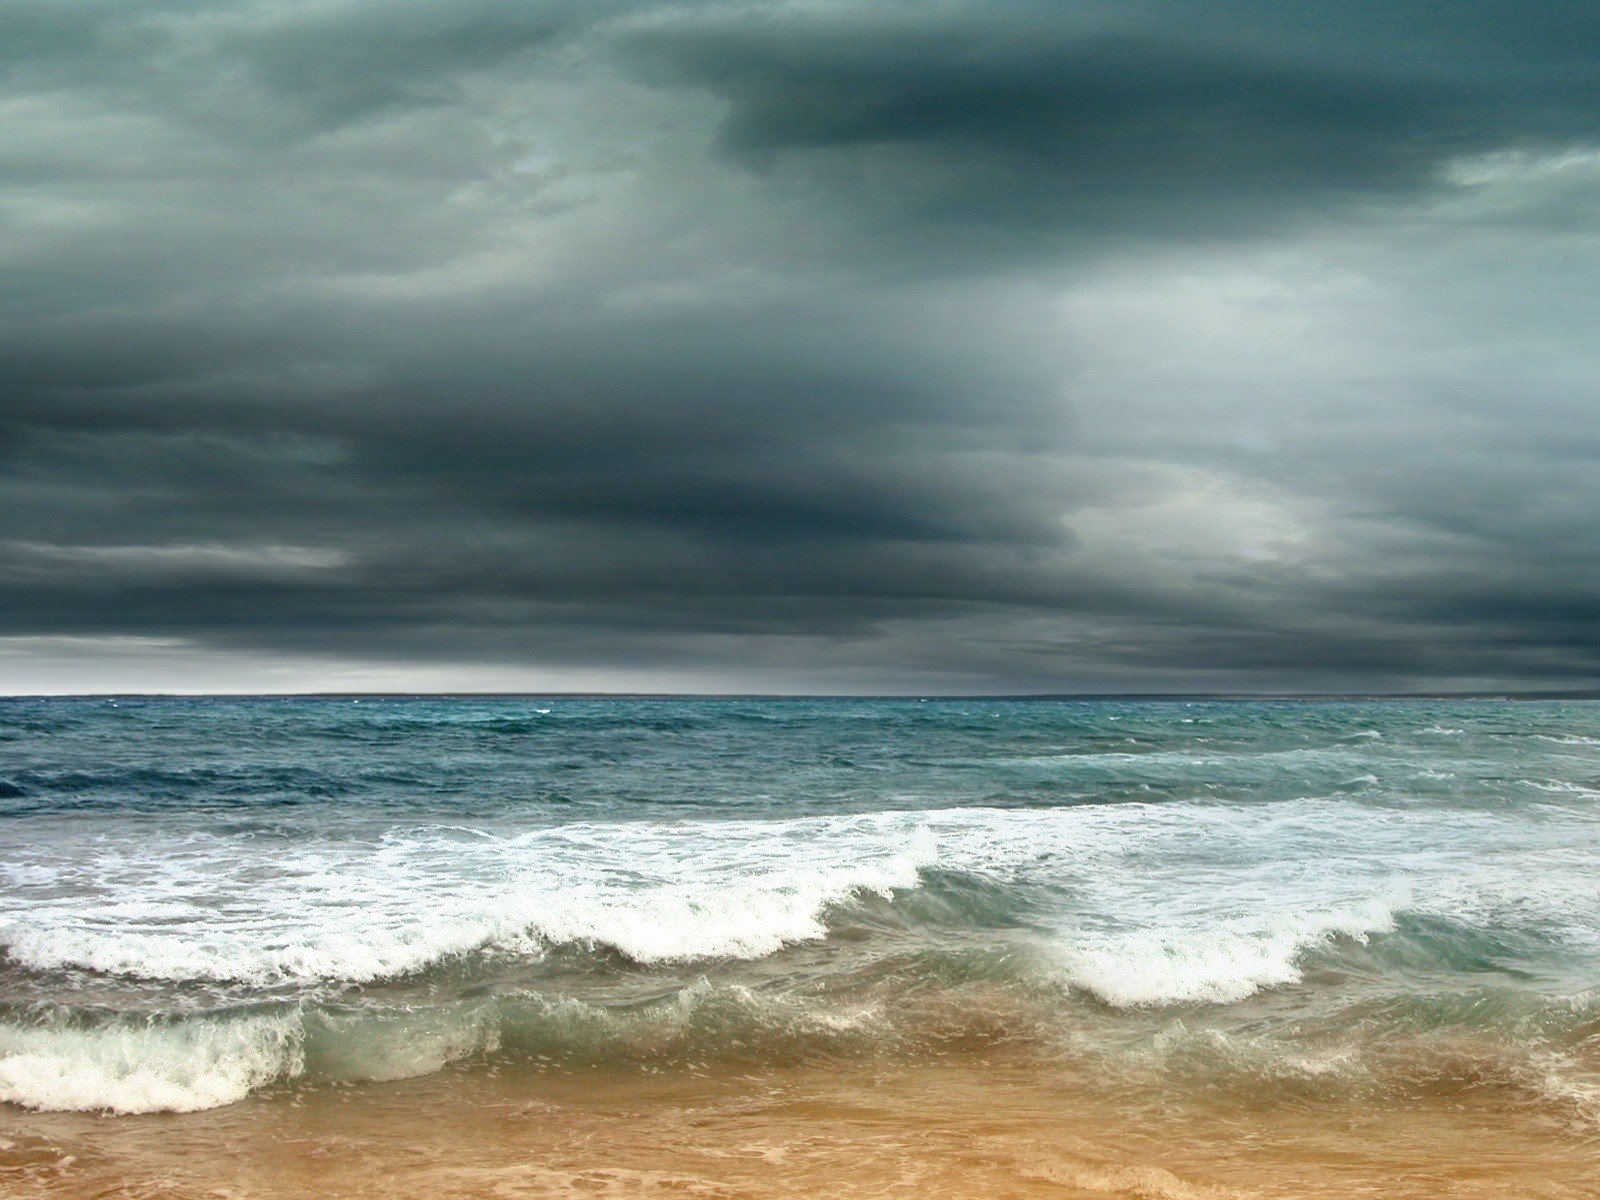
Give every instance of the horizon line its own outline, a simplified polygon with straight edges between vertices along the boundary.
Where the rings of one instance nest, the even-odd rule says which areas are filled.
[[[400,699],[543,698],[637,700],[840,700],[875,701],[898,700],[947,701],[1153,700],[1193,701],[1258,700],[1302,701],[1455,699],[1464,700],[1600,700],[1600,689],[1507,689],[1383,691],[1174,691],[1122,692],[1110,691],[1054,692],[908,693],[617,691],[547,690],[342,690],[281,692],[217,691],[0,692],[0,700],[239,699]]]

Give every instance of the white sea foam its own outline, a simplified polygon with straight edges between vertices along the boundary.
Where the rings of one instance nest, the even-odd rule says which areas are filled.
[[[72,966],[147,979],[270,982],[336,980],[361,982],[411,973],[481,947],[537,954],[550,944],[584,944],[611,949],[641,963],[708,958],[757,958],[793,943],[826,937],[826,909],[854,895],[914,887],[935,852],[927,833],[908,828],[900,839],[864,844],[825,823],[744,823],[701,826],[572,826],[502,837],[438,828],[387,833],[375,844],[328,842],[279,858],[215,839],[187,838],[180,847],[159,847],[147,857],[116,852],[86,866],[66,861],[41,890],[55,890],[62,879],[94,879],[100,892],[13,908],[0,919],[0,934],[11,960],[38,971]]]
[[[36,1027],[0,1023],[0,1100],[35,1109],[126,1113],[189,1112],[232,1103],[273,1079],[298,1073],[303,1063],[301,1027],[293,1015],[223,1019],[202,1019],[165,1023],[123,1021],[94,1028],[76,1028],[65,1025]]]
[[[1361,940],[1393,927],[1393,907],[1382,899],[1317,914],[1287,915],[1251,922],[1252,927],[1193,928],[1163,932],[1145,932],[1089,939],[1066,954],[1068,982],[1119,1008],[1198,1002],[1227,1003],[1242,1000],[1264,988],[1296,983],[1301,979],[1299,960],[1304,952],[1339,936]]]
[[[318,1078],[369,1081],[396,1080],[432,1073],[452,1062],[498,1047],[499,1016],[488,1006],[447,1005],[433,1008],[311,1013],[299,1005],[273,1015],[214,1015],[160,1020],[121,1018],[103,1024],[79,1025],[60,1020],[40,1025],[0,1023],[0,1101],[50,1111],[102,1111],[122,1114],[195,1111],[234,1103],[262,1086],[312,1070]]]

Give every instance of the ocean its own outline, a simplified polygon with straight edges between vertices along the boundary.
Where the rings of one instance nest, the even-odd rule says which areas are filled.
[[[334,696],[283,698],[61,698],[0,701],[0,1195],[675,1195],[1594,1196],[1600,1183],[1600,704],[1575,701],[904,700]]]

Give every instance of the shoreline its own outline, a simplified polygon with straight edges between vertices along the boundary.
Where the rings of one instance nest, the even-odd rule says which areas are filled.
[[[385,1197],[738,1196],[781,1198],[806,1196],[1129,1197],[1169,1200],[1351,1200],[1357,1197],[1576,1200],[1600,1187],[1595,1131],[1578,1133],[1559,1109],[1530,1105],[1486,1080],[1399,1099],[1234,1093],[1187,1095],[1019,1060],[1003,1050],[908,1065],[839,1062],[779,1069],[642,1071],[599,1068],[533,1071],[454,1069],[418,1079],[344,1086],[285,1087],[204,1113],[131,1117],[0,1112],[0,1194],[11,1200],[86,1200],[90,1196],[153,1195],[180,1200],[222,1195],[267,1200],[322,1196],[351,1200]]]

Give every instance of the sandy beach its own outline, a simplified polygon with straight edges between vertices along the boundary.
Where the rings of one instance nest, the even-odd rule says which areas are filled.
[[[521,1197],[949,1197],[958,1200],[1127,1197],[1131,1200],[1353,1200],[1364,1197],[1425,1200],[1578,1200],[1600,1189],[1600,1143],[1571,1106],[1489,1078],[1453,1080],[1400,1104],[1317,1096],[1311,1087],[1185,1099],[1024,1061],[994,1046],[917,1067],[857,1064],[761,1071],[451,1071],[424,1080],[278,1091],[205,1113],[116,1118],[6,1111],[0,1117],[0,1192],[10,1200],[111,1198],[300,1200],[304,1198],[455,1200]]]

